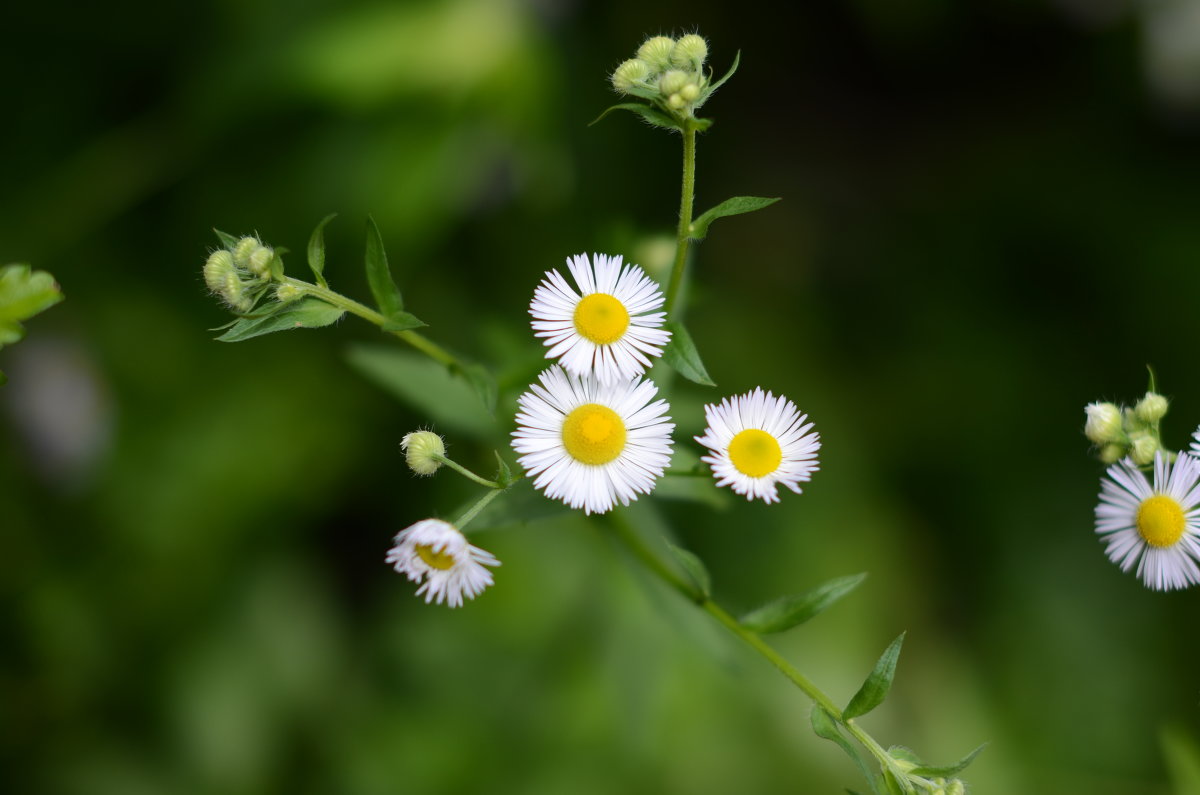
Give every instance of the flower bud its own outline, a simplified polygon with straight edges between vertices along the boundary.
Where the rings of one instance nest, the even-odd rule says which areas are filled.
[[[1169,406],[1168,400],[1163,396],[1152,392],[1148,392],[1137,404],[1134,409],[1135,416],[1143,422],[1149,424],[1158,422],[1164,417],[1168,410]]]
[[[662,94],[666,96],[677,93],[689,82],[689,77],[686,73],[679,70],[669,70],[660,77],[659,84],[659,88]]]
[[[1104,446],[1099,453],[1099,458],[1101,462],[1107,465],[1115,463],[1125,455],[1126,450],[1125,446],[1118,444],[1110,444]]]
[[[272,248],[265,246],[259,246],[250,256],[247,265],[248,269],[256,276],[262,279],[268,279],[270,276],[271,265],[275,255]]]
[[[235,271],[231,270],[226,273],[225,283],[219,293],[231,308],[239,312],[247,312],[253,307],[253,300],[245,292],[245,287]]]
[[[290,284],[281,284],[276,288],[275,293],[276,299],[282,303],[286,303],[300,298],[303,294],[302,290]]]
[[[445,455],[445,448],[443,440],[438,434],[428,431],[417,431],[408,434],[401,440],[401,448],[406,452],[406,462],[411,470],[418,475],[427,476],[434,474],[442,465],[441,461],[436,457]]]
[[[647,40],[638,48],[637,57],[646,62],[654,71],[664,71],[669,68],[672,54],[676,42],[672,38],[665,36],[657,36]]]
[[[203,272],[205,282],[210,291],[217,293],[222,293],[227,282],[227,275],[233,273],[234,265],[232,256],[228,250],[221,249],[212,253],[204,265]]]
[[[1093,403],[1084,408],[1087,417],[1084,432],[1088,439],[1096,444],[1103,444],[1120,440],[1123,436],[1122,427],[1122,415],[1120,409],[1112,403]]]
[[[243,237],[238,242],[233,250],[232,254],[234,263],[239,267],[245,269],[249,267],[249,262],[251,255],[255,253],[261,245],[260,241],[254,237]]]
[[[694,83],[688,83],[681,88],[678,93],[685,101],[690,103],[695,101],[699,97],[701,92],[698,84]]]
[[[673,47],[670,60],[673,65],[682,69],[695,70],[702,66],[708,55],[707,43],[704,38],[695,34],[688,34],[679,39]]]
[[[650,65],[643,60],[634,58],[623,62],[614,72],[611,79],[613,87],[618,93],[627,94],[633,86],[646,80],[652,73]]]
[[[686,102],[679,93],[672,93],[667,100],[667,105],[674,110],[679,110],[685,107]]]
[[[1130,436],[1130,450],[1129,454],[1134,463],[1139,466],[1144,466],[1152,463],[1159,448],[1158,440],[1151,434],[1146,432],[1138,432]]]
[[[966,793],[965,785],[961,779],[952,779],[947,785],[945,789],[946,795],[965,795]]]

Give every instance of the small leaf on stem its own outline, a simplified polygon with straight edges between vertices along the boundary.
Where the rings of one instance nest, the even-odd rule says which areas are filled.
[[[709,376],[700,358],[694,343],[687,329],[679,321],[668,321],[664,326],[673,335],[663,353],[663,359],[681,375],[692,382],[706,386],[716,386]]]
[[[905,635],[903,632],[890,645],[880,657],[873,670],[859,690],[851,699],[843,712],[843,716],[846,720],[869,713],[884,701],[889,691],[895,674],[896,666]]]
[[[403,310],[403,300],[391,274],[381,235],[375,221],[369,215],[368,219],[365,250],[365,267],[369,285],[380,312],[386,317],[390,318]]]
[[[226,342],[236,342],[271,333],[299,328],[316,328],[330,325],[342,317],[343,311],[321,300],[311,297],[307,297],[287,304],[276,303],[269,304],[253,316],[241,318],[215,340]]]
[[[866,577],[866,572],[834,579],[801,594],[782,597],[752,611],[740,619],[740,623],[745,627],[761,634],[765,634],[783,631],[804,623],[822,612],[860,585]]]
[[[668,114],[651,105],[639,103],[622,103],[610,107],[588,125],[590,126],[596,124],[615,110],[627,110],[640,116],[647,122],[653,126],[679,131],[683,129],[679,121]]]
[[[773,198],[741,196],[728,199],[705,212],[693,221],[689,230],[689,236],[694,240],[702,240],[706,237],[709,226],[715,219],[748,213],[765,208],[779,201],[778,197]]]
[[[690,551],[666,541],[668,549],[675,559],[685,571],[697,589],[697,595],[705,599],[711,595],[711,577],[701,559]]]
[[[324,227],[338,214],[334,213],[327,216],[318,224],[312,233],[308,244],[307,255],[308,263],[319,285],[323,287],[329,287],[323,273],[325,262],[325,246],[323,234]]]

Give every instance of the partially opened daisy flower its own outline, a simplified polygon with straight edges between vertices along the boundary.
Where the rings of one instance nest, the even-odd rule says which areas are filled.
[[[592,377],[575,377],[556,365],[541,373],[540,382],[518,398],[517,430],[513,433],[513,447],[520,456],[519,463],[534,480],[533,485],[550,497],[588,514],[607,512],[618,502],[626,506],[640,494],[649,493],[669,463],[672,450],[671,435],[674,425],[666,415],[669,405],[661,399],[651,402],[658,390],[654,383],[640,379],[604,385]]]
[[[707,425],[704,435],[694,438],[713,452],[700,459],[710,465],[719,486],[727,486],[751,500],[758,498],[770,503],[779,501],[777,486],[782,485],[798,494],[802,491],[798,483],[810,481],[812,472],[818,469],[817,451],[820,447],[819,434],[812,432],[812,425],[790,400],[756,388],[753,392],[724,399],[720,404],[705,404]]]
[[[386,560],[397,572],[405,574],[411,582],[422,583],[415,595],[425,594],[425,602],[447,603],[450,608],[462,606],[464,599],[472,599],[493,583],[492,573],[485,566],[497,566],[501,563],[490,553],[469,544],[461,532],[450,523],[436,519],[425,519],[396,534],[394,546],[387,553]]]
[[[1200,460],[1181,452],[1172,465],[1160,452],[1155,455],[1152,487],[1144,474],[1127,458],[1109,467],[1101,483],[1100,501],[1096,508],[1096,532],[1104,538],[1107,556],[1125,572],[1136,566],[1136,575],[1152,590],[1170,590],[1200,584],[1200,508]]]
[[[661,329],[666,313],[653,311],[662,307],[664,300],[660,287],[636,265],[622,265],[622,257],[595,254],[590,262],[586,255],[569,257],[567,264],[578,293],[557,270],[550,270],[536,289],[529,309],[535,334],[550,348],[545,358],[555,358],[572,374],[581,376],[591,374],[605,384],[630,380],[644,373],[650,366],[649,358],[660,356],[671,332]]]

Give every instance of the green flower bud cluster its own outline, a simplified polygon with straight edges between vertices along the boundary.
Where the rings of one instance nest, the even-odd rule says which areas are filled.
[[[205,282],[210,291],[219,296],[233,311],[241,313],[249,312],[274,278],[282,275],[282,264],[276,252],[270,247],[265,245],[256,237],[243,237],[234,244],[213,252],[206,261],[203,270]]]
[[[1085,407],[1086,419],[1084,432],[1088,439],[1098,447],[1100,460],[1109,465],[1128,455],[1137,466],[1145,466],[1153,462],[1156,453],[1160,451],[1169,452],[1162,447],[1159,424],[1169,409],[1169,401],[1163,396],[1154,392],[1149,392],[1132,408],[1105,402],[1093,403]]]
[[[692,117],[695,109],[701,106],[715,87],[704,69],[708,53],[707,41],[697,34],[688,34],[677,40],[667,36],[656,36],[648,39],[639,47],[636,57],[625,61],[613,72],[611,79],[613,87],[618,93],[649,100],[672,115],[682,119]]]

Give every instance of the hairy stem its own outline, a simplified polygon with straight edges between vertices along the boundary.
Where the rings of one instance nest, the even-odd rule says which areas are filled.
[[[664,308],[668,319],[674,319],[677,313],[677,307],[684,284],[684,275],[690,239],[695,192],[695,162],[696,130],[693,119],[689,119],[684,122],[683,136],[683,168],[676,254],[668,286]]]

